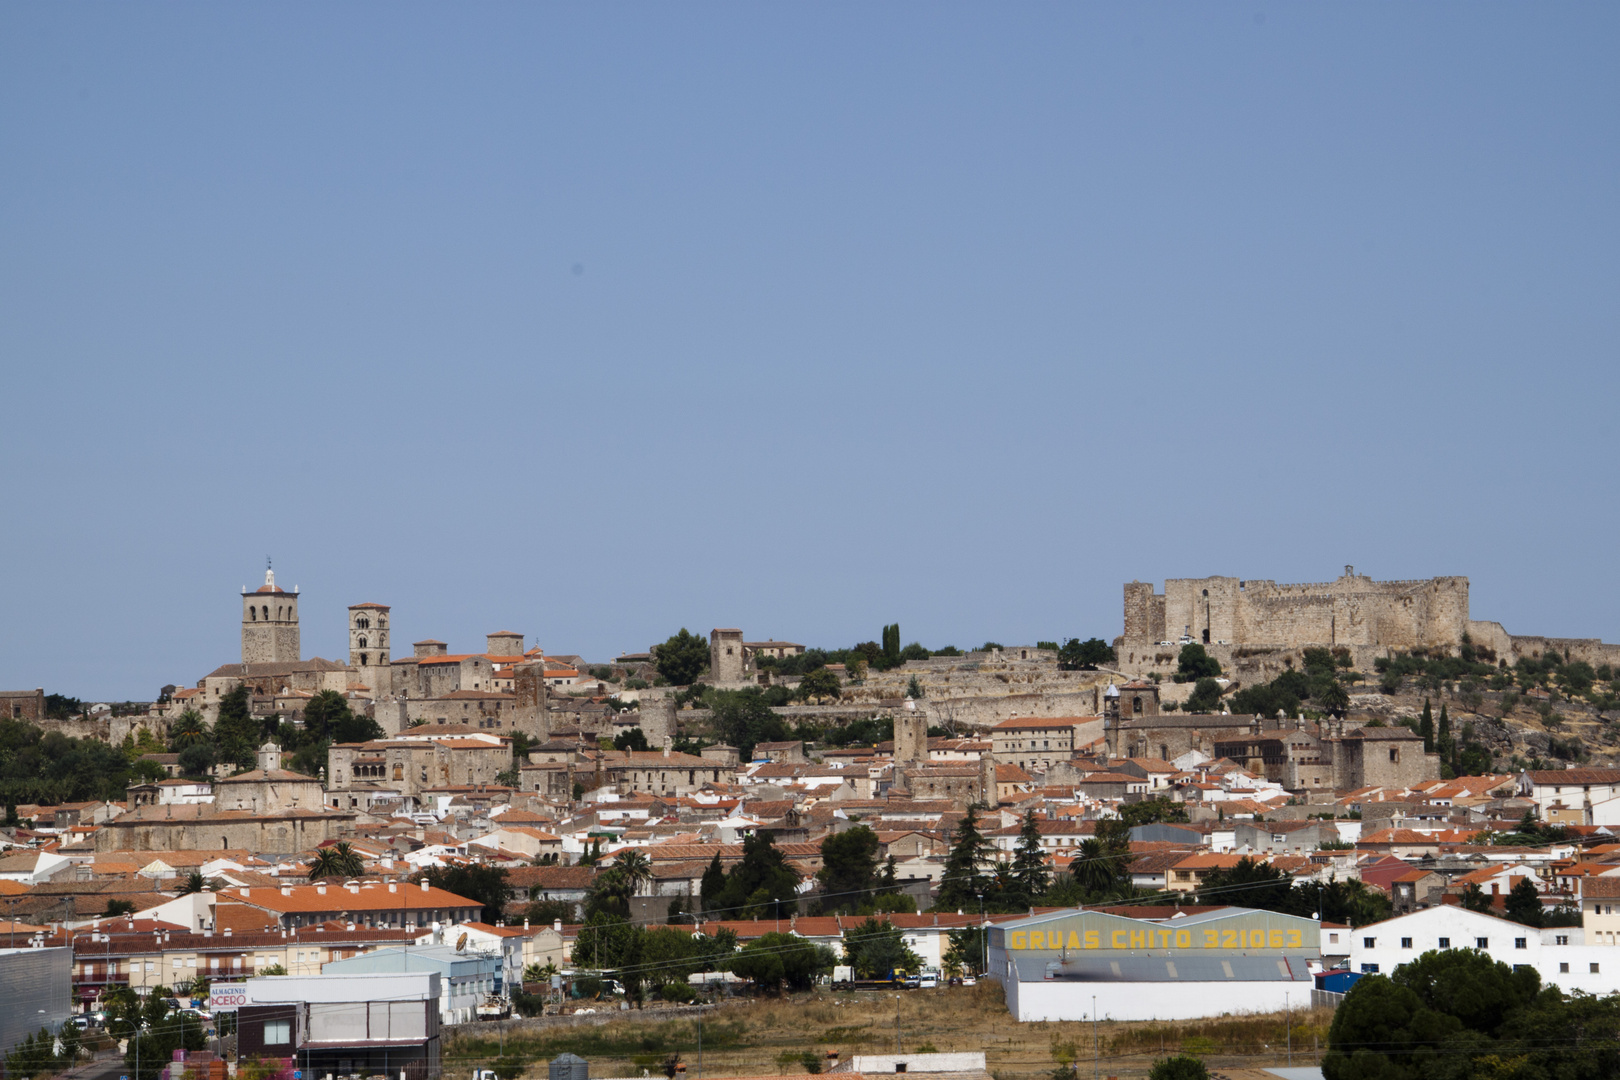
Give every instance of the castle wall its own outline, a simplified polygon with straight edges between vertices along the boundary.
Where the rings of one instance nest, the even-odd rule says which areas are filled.
[[[1179,640],[1184,633],[1197,643],[1218,644],[1382,646],[1386,648],[1457,647],[1470,627],[1466,577],[1440,577],[1423,581],[1376,582],[1347,568],[1346,575],[1331,583],[1280,585],[1273,581],[1217,577],[1166,580],[1163,598],[1163,627],[1158,626],[1151,586],[1136,582],[1125,585],[1125,633],[1120,640],[1126,647],[1142,650],[1164,640]]]

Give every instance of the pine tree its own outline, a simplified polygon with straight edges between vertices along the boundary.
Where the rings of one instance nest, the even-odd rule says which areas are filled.
[[[1435,749],[1435,737],[1434,722],[1431,710],[1429,699],[1425,697],[1419,725],[1419,733],[1424,739],[1424,753],[1433,753]]]
[[[1013,875],[1019,890],[1030,904],[1050,888],[1050,876],[1034,812],[1032,809],[1025,814],[1013,863]]]
[[[956,909],[965,910],[988,891],[988,879],[980,870],[981,865],[989,861],[991,846],[980,831],[977,824],[978,807],[970,806],[958,826],[942,874],[942,880],[936,907],[946,910]]]

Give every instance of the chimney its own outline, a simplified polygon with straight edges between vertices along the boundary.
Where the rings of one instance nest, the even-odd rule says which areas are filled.
[[[241,892],[243,897],[246,898],[250,896],[250,887],[242,887]]]
[[[325,895],[327,891],[327,887],[323,884],[317,886],[317,891],[318,895]]]
[[[397,884],[391,881],[388,885],[388,890],[391,894],[397,892]]]
[[[292,892],[292,887],[284,884],[281,888],[281,895],[286,896],[290,896]]]
[[[556,932],[561,933],[563,926],[562,920],[559,918],[554,920],[553,928]]]
[[[421,882],[421,890],[425,893],[429,891],[430,887],[429,883],[426,879]]]
[[[357,895],[359,891],[359,884],[351,882],[344,886],[353,894]]]

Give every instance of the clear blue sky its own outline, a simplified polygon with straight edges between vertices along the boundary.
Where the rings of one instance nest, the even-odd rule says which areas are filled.
[[[1216,574],[1321,582],[1350,563],[1380,579],[1468,574],[1475,613],[1517,632],[1619,638],[1615,419],[1620,278],[1620,9],[1612,4],[478,4],[16,4],[0,6],[0,428],[4,505],[0,687],[143,699],[239,657],[239,587],[258,584],[269,553],[283,585],[301,585],[304,654],[343,658],[348,603],[392,603],[399,645],[427,635],[474,649],[488,630],[517,629],[548,650],[605,658],[690,626],[836,646],[874,638],[888,621],[930,647],[1120,633],[1122,581]]]

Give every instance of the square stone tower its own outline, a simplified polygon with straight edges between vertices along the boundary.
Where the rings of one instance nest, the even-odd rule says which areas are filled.
[[[242,590],[242,660],[243,664],[262,663],[294,663],[301,660],[300,634],[297,608],[298,590],[289,593],[276,586],[273,569],[267,568],[264,585],[253,592]]]
[[[350,666],[357,669],[378,666],[386,668],[390,663],[389,624],[390,606],[373,603],[363,603],[349,606]]]
[[[716,685],[743,681],[745,674],[743,650],[743,633],[741,629],[727,628],[718,628],[711,631],[711,650],[710,681]]]

